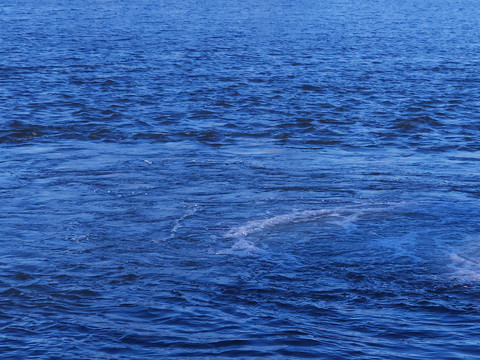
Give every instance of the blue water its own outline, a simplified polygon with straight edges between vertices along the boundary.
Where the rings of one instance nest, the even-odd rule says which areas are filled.
[[[170,358],[235,359],[480,359],[480,54],[480,5],[474,0],[378,0],[286,1],[147,0],[5,1],[0,6],[0,359],[165,359]]]

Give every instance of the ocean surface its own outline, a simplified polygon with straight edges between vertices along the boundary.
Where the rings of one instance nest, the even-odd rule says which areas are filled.
[[[0,359],[158,359],[181,358],[214,359],[480,359],[480,6],[478,0],[300,0],[296,1],[210,0],[135,0],[21,1],[3,0],[0,5]]]

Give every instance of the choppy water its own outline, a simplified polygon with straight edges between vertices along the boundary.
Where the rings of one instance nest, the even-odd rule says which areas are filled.
[[[287,2],[219,1],[4,1],[0,6],[0,351],[2,359],[133,359],[184,358],[455,359],[480,357],[480,189],[480,56],[480,7],[475,0],[400,1],[348,0]]]

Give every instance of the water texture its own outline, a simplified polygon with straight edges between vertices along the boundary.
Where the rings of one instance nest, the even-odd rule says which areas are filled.
[[[480,358],[480,189],[480,6],[473,0],[385,1],[381,0],[219,1],[29,1],[5,1],[0,4],[0,358],[4,359],[157,359],[162,358],[237,359],[469,359]]]

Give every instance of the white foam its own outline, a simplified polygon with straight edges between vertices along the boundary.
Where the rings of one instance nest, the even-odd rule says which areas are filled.
[[[182,228],[183,228],[183,222],[189,217],[193,215],[198,211],[201,209],[198,205],[199,204],[195,204],[191,207],[187,208],[184,214],[180,217],[175,220],[172,227],[170,231],[170,236],[160,239],[161,241],[165,241],[170,240],[175,238],[178,230]],[[158,240],[154,240],[154,242],[158,242]]]
[[[340,217],[339,215],[336,215],[336,219],[329,221],[331,223],[337,225],[341,227],[346,231],[349,232],[355,230],[357,227],[355,223],[358,219],[359,214],[354,214],[352,215]]]
[[[258,247],[253,243],[244,239],[238,239],[229,249],[221,250],[216,253],[218,255],[236,255],[240,257],[254,257],[263,255],[268,252]]]
[[[458,280],[465,282],[476,281],[480,281],[480,260],[470,257],[465,254],[451,253],[449,258],[452,260],[454,268],[454,277]]]
[[[263,231],[266,228],[286,224],[308,222],[324,217],[335,217],[339,216],[338,214],[326,212],[325,210],[307,210],[305,211],[295,212],[287,214],[274,216],[270,218],[259,220],[250,221],[243,225],[238,227],[234,227],[224,235],[227,238],[234,238],[245,237],[255,233]]]

